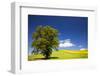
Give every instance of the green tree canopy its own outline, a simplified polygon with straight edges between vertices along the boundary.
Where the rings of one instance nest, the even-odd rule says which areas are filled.
[[[57,50],[59,43],[58,34],[58,30],[50,26],[38,26],[35,31],[32,35],[33,42],[32,43],[32,47],[34,48],[33,52],[36,53],[40,53],[44,55],[46,59],[48,59],[52,53],[53,50]]]

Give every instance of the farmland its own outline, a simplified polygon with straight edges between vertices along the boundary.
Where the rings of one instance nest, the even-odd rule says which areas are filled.
[[[88,50],[61,50],[57,51],[53,51],[51,57],[50,56],[49,60],[56,60],[69,59],[83,59],[88,58]],[[44,56],[42,54],[38,54],[34,55],[36,54],[32,54],[28,56],[28,61],[39,60],[45,60]]]

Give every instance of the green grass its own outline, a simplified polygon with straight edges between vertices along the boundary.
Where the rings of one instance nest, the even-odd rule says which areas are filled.
[[[84,58],[88,58],[88,51],[86,50],[73,50],[75,51],[71,50],[61,50],[57,51],[53,51],[51,57],[49,58],[55,60],[60,59],[58,60],[65,59],[75,59]],[[29,55],[28,58],[29,61],[38,60],[44,60],[45,59],[43,55],[42,54],[38,54],[36,55]]]

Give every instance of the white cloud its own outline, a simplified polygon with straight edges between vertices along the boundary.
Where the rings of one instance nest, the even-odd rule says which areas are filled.
[[[86,48],[82,48],[79,50],[86,50]]]
[[[60,47],[71,47],[76,45],[72,43],[70,39],[65,39],[67,40],[61,40],[59,46]]]

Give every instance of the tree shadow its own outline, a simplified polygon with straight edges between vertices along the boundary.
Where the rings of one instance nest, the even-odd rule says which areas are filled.
[[[49,57],[51,58],[46,59],[48,58],[36,58],[33,60],[45,60],[54,59],[58,59],[60,57]]]

